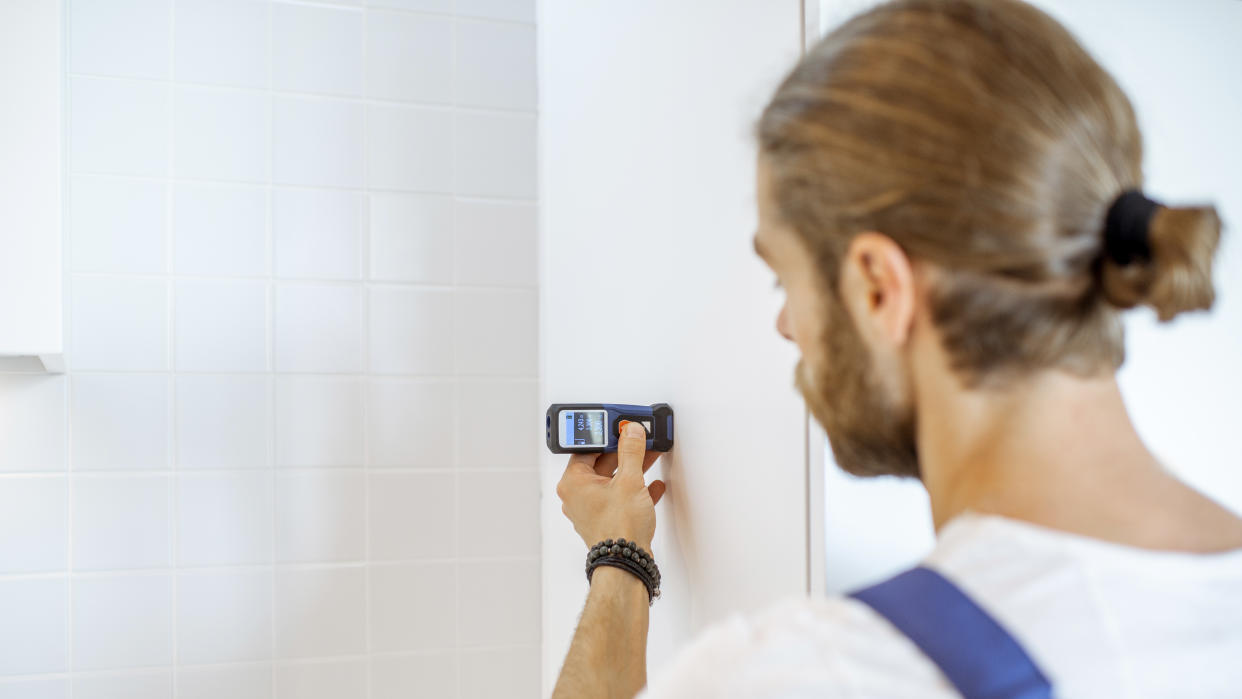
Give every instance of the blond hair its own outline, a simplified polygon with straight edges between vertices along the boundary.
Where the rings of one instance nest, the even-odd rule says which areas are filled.
[[[1116,83],[1060,24],[1039,10],[1017,0],[904,0],[879,6],[848,21],[812,49],[775,92],[758,125],[759,148],[769,164],[779,213],[814,250],[827,282],[835,289],[841,257],[853,234],[871,230],[889,235],[914,259],[929,261],[944,270],[931,295],[932,316],[955,368],[969,379],[1055,367],[1086,375],[1119,367],[1125,357],[1119,310],[1147,304],[1165,321],[1184,311],[1209,308],[1214,299],[1210,269],[1221,231],[1214,208],[1159,208],[1150,221],[1150,255],[1121,266],[1104,255],[1104,217],[1119,193],[1142,185],[1142,141],[1131,103]]]

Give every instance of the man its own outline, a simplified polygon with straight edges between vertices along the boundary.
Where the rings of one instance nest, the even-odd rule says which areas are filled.
[[[707,631],[648,690],[649,697],[971,696],[1236,696],[1242,681],[1242,520],[1171,476],[1143,444],[1127,416],[1114,375],[1125,355],[1119,313],[1138,304],[1152,307],[1163,320],[1212,304],[1211,265],[1221,226],[1213,208],[1167,208],[1141,194],[1141,137],[1126,95],[1062,27],[1044,14],[1016,0],[908,0],[879,7],[844,24],[806,57],[779,88],[759,123],[757,249],[787,292],[777,330],[801,350],[796,381],[843,469],[859,475],[893,474],[919,478],[929,493],[939,544],[920,568],[849,597],[790,602],[750,619],[734,618]],[[646,685],[645,659],[651,575],[598,561],[593,553],[591,590],[554,697],[632,697]],[[649,551],[663,483],[642,478],[655,459],[643,453],[643,429],[630,424],[615,456],[574,455],[558,487],[564,510],[588,547],[623,536],[635,550]]]

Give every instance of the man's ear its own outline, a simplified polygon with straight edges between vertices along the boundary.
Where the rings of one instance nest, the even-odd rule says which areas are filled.
[[[846,307],[853,317],[859,332],[869,341],[896,346],[904,345],[909,337],[914,317],[917,290],[911,261],[902,248],[890,237],[876,232],[863,232],[853,238],[842,261],[841,292]]]

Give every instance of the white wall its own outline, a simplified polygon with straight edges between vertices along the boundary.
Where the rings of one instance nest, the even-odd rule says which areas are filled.
[[[1242,64],[1242,4],[1231,0],[1173,3],[1156,0],[1035,0],[1037,4],[1067,26],[1120,83],[1134,103],[1145,138],[1147,189],[1153,197],[1173,203],[1215,202],[1227,226],[1215,273],[1218,299],[1212,313],[1187,316],[1169,325],[1159,325],[1150,311],[1127,314],[1128,359],[1118,377],[1130,411],[1142,437],[1177,475],[1234,510],[1242,513],[1242,446],[1236,438],[1242,382],[1242,246],[1236,223],[1242,220],[1242,132],[1242,92],[1238,88],[1237,70]],[[931,546],[932,538],[925,494],[917,483],[867,482],[845,476],[830,466],[825,488],[825,531],[828,589],[833,592],[848,589],[910,564]],[[821,0],[822,24],[826,31],[871,2]]]
[[[544,401],[670,402],[676,412],[675,449],[648,476],[665,478],[669,491],[657,509],[658,526],[653,552],[664,573],[664,595],[653,607],[648,658],[651,676],[701,627],[733,611],[754,609],[781,595],[806,592],[805,410],[791,383],[795,352],[773,329],[781,298],[750,244],[755,225],[753,124],[776,84],[797,58],[801,43],[801,2],[649,2],[542,2],[540,19],[542,313],[541,346]],[[582,569],[586,548],[562,514],[554,491],[567,459],[546,453],[542,459],[544,570],[544,691],[551,691],[588,589]]]
[[[73,0],[67,11],[67,376],[0,374],[0,696],[153,699],[212,697],[534,697],[539,692],[540,566],[536,440],[520,416],[536,419],[535,32],[532,2],[373,2],[271,3],[258,0]],[[487,437],[480,436],[478,415],[507,415]]]

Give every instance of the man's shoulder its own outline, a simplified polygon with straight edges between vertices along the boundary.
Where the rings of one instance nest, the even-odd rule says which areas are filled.
[[[706,628],[652,682],[648,699],[683,696],[722,697],[776,697],[869,695],[900,696],[917,693],[921,696],[937,696],[928,689],[942,685],[939,673],[912,643],[867,606],[851,598],[839,596],[786,597],[753,614],[735,614]]]

